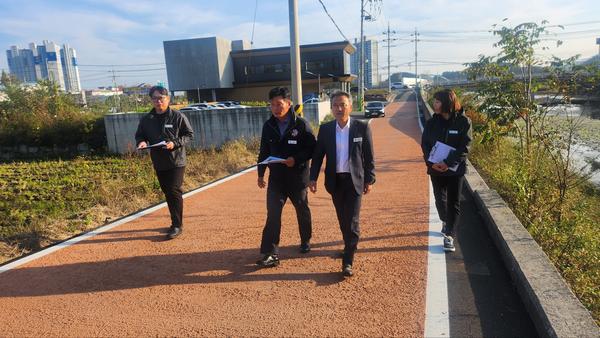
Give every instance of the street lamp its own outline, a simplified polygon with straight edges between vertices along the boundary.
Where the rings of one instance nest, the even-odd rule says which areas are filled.
[[[316,76],[318,80],[318,97],[320,100],[321,94],[320,75],[319,73],[316,74],[307,70],[305,70],[305,74],[306,73],[310,75]]]

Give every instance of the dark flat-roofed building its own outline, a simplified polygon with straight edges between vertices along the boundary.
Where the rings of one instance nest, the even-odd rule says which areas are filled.
[[[170,91],[186,91],[189,101],[242,100],[267,100],[268,91],[275,86],[291,86],[290,47],[251,49],[246,41],[231,41],[217,37],[195,39],[164,41],[164,47]],[[351,81],[357,77],[350,72],[350,56],[356,49],[347,41],[304,45],[300,46],[303,94],[319,93],[319,84],[321,90],[335,88],[349,90]]]

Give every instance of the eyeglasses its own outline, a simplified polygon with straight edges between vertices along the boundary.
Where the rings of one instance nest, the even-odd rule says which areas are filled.
[[[161,96],[152,96],[151,99],[153,101],[164,101],[169,97],[165,95]]]
[[[345,108],[350,106],[349,104],[343,103],[336,103],[332,104],[332,107],[335,108]]]

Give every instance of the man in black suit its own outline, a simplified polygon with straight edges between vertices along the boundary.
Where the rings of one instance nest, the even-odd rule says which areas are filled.
[[[307,186],[309,182],[309,161],[312,155],[316,140],[310,125],[305,119],[296,115],[291,107],[291,103],[289,90],[284,87],[275,87],[269,93],[269,98],[272,115],[263,125],[260,149],[258,159],[259,163],[271,156],[285,159],[284,163],[274,163],[258,166],[258,177],[257,184],[259,188],[263,188],[267,185],[264,178],[265,170],[269,167],[269,175],[267,193],[267,218],[262,236],[260,252],[263,256],[256,264],[263,267],[271,267],[279,265],[278,249],[280,239],[282,210],[288,197],[296,210],[301,240],[300,253],[308,253],[310,249],[310,240],[312,232],[311,215],[308,203],[308,197]]]
[[[342,271],[344,276],[349,277],[353,275],[352,265],[360,234],[359,217],[362,195],[370,192],[372,186],[375,182],[374,161],[372,135],[369,125],[366,121],[349,118],[352,110],[352,100],[350,94],[339,90],[331,96],[332,104],[332,110],[335,120],[321,125],[319,132],[310,170],[310,176],[309,189],[315,194],[317,190],[317,181],[324,157],[326,155],[325,182],[326,190],[331,194],[345,245],[343,254]]]

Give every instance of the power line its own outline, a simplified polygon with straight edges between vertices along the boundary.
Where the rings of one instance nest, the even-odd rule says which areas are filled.
[[[559,35],[567,35],[576,34],[593,33],[600,34],[600,29],[592,29],[588,30],[584,30],[567,32],[562,32],[554,33],[552,34]]]
[[[546,27],[559,27],[564,26],[562,27],[571,26],[582,25],[595,24],[599,24],[600,22],[600,21],[595,20],[597,21],[587,21],[570,23],[566,24],[558,25],[551,25]]]
[[[166,68],[149,68],[147,69],[125,69],[105,70],[92,70],[92,73],[85,73],[88,75],[96,75],[104,73],[108,73],[117,72],[117,73],[122,72],[138,72],[153,71],[166,70]]]
[[[258,4],[258,0],[256,0],[255,5],[255,9],[254,13],[252,29],[251,36],[251,43],[250,41],[251,49],[252,49],[254,42],[254,37],[256,20]]]
[[[138,64],[79,64],[76,66],[81,67],[127,67],[146,66],[165,65],[164,61],[163,63],[158,63]]]
[[[325,5],[322,0],[318,0],[319,2],[322,6],[325,12],[328,16],[332,22],[335,26],[338,31],[346,41],[350,41],[342,31],[333,18],[329,13]]]
[[[481,29],[465,30],[447,31],[431,30],[427,30],[419,31],[420,34],[427,35],[429,34],[434,35],[456,34],[475,33],[489,33],[493,32],[494,28],[487,29]],[[600,24],[600,21],[589,21],[575,22],[564,24],[559,24],[549,25],[545,28],[565,27],[583,25]],[[406,33],[410,34],[415,32],[414,31],[404,30],[397,30],[398,33]],[[598,30],[588,30],[586,31],[580,31],[583,32],[598,32]],[[563,32],[566,33],[571,33],[569,32]]]
[[[119,73],[132,72],[136,72],[153,71],[166,70],[166,68],[153,68],[151,69],[144,69],[126,70],[115,70],[112,72]]]

